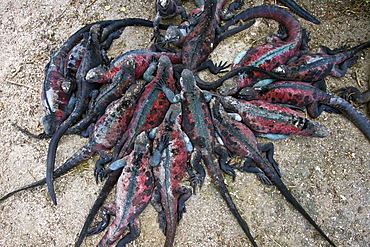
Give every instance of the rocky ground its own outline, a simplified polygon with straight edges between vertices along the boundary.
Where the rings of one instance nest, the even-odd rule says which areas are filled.
[[[32,0],[18,1],[2,0],[0,5],[0,79],[2,86],[0,90],[0,196],[10,191],[44,177],[48,141],[29,138],[12,127],[11,123],[16,123],[35,133],[43,132],[40,119],[43,115],[39,101],[39,93],[43,78],[43,69],[49,58],[50,51],[57,49],[73,33],[84,25],[95,21],[131,17],[154,19],[153,1],[116,1],[100,0],[80,1]],[[370,241],[370,181],[370,145],[361,132],[343,116],[323,113],[317,120],[326,125],[330,133],[327,138],[313,139],[296,136],[280,141],[275,141],[275,158],[280,164],[283,179],[291,192],[338,246],[368,246]],[[58,206],[52,205],[45,187],[35,189],[17,194],[0,204],[0,246],[73,246],[87,214],[99,191],[101,184],[96,185],[93,176],[94,160],[90,160],[55,182]],[[248,223],[259,246],[327,246],[326,242],[285,200],[274,187],[261,185],[254,175],[238,173],[235,181],[226,176],[227,184],[241,213]],[[187,211],[178,228],[175,246],[249,246],[248,240],[228,210],[212,183],[207,179],[201,191],[187,201]],[[314,51],[321,45],[336,48],[345,45],[353,46],[370,39],[369,5],[362,1],[337,1],[331,0],[307,1],[297,1],[323,22],[319,26],[302,20],[302,26],[312,33],[310,45]],[[214,60],[231,62],[237,53],[259,42],[266,34],[276,31],[275,22],[259,20],[254,27],[224,41],[210,57]],[[327,78],[329,92],[347,85],[359,87],[363,91],[369,88],[370,70],[370,50],[360,51],[357,65],[349,70],[344,78]],[[155,210],[150,205],[140,217],[142,228],[141,236],[128,246],[162,246],[165,238],[157,226]],[[111,50],[110,57],[132,49],[147,48],[150,44],[151,30],[147,28],[127,28]],[[61,140],[57,155],[57,167],[86,143],[86,139],[75,136],[66,136]],[[82,246],[92,246],[98,242],[102,235],[87,238]],[[274,2],[258,1],[246,1],[244,8]],[[191,8],[193,1],[183,1],[186,7]],[[368,116],[369,110],[361,107],[362,112]],[[170,21],[179,24],[179,18]]]

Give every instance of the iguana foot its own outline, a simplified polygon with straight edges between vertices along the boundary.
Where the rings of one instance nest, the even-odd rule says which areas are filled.
[[[360,90],[354,87],[344,87],[346,88],[341,88],[335,91],[334,93],[339,93],[338,96],[346,100],[351,103],[355,102],[355,103],[359,104],[363,104],[367,102],[370,102],[370,90],[361,93]]]
[[[195,174],[192,168],[188,166],[187,171],[190,177],[188,180],[190,183],[190,185],[193,189],[194,194],[196,194],[196,189],[198,184],[199,184],[199,188],[200,190],[204,182],[205,175],[205,171],[197,174]]]
[[[97,177],[99,177],[101,182],[109,176],[114,170],[112,170],[108,168],[101,170],[97,175]]]
[[[159,87],[157,88],[163,91],[167,88],[167,83],[168,85],[167,81],[161,78],[157,81],[156,82],[156,87]]]
[[[234,165],[229,165],[230,161],[229,160],[226,164],[222,164],[221,162],[221,169],[227,174],[233,177],[237,176],[236,175],[235,171],[233,170],[241,170],[237,167],[237,163],[232,164]]]
[[[156,43],[160,40],[161,40],[163,36],[158,32],[154,32],[152,37],[151,40],[152,41],[155,43]]]
[[[256,173],[258,180],[260,180],[263,184],[272,185],[272,183],[270,179],[262,172],[260,173]]]
[[[100,179],[101,183],[102,181],[103,180],[101,176],[102,176],[102,172],[104,171],[104,167],[100,165],[95,165],[94,171],[94,175],[96,182],[97,185],[99,181],[99,177]]]
[[[219,73],[223,73],[227,71],[225,70],[232,65],[225,62],[221,62],[218,64],[214,64],[214,67],[211,69],[210,67],[210,71],[215,74]]]
[[[110,220],[111,213],[103,207],[101,209],[101,215],[102,221],[98,222],[97,222],[90,228],[89,229],[87,233],[87,236],[89,236],[101,233],[109,224]]]

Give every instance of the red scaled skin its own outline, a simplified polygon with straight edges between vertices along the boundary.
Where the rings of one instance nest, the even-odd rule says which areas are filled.
[[[45,132],[48,136],[52,136],[56,131],[64,120],[66,119],[73,109],[74,103],[71,98],[73,90],[78,86],[74,85],[76,77],[78,77],[77,72],[80,67],[86,48],[86,43],[87,39],[83,40],[84,36],[88,34],[92,26],[98,24],[105,28],[104,33],[105,33],[99,43],[104,41],[110,38],[111,34],[118,29],[126,26],[139,25],[150,26],[150,21],[148,24],[145,20],[139,19],[123,19],[117,20],[101,21],[87,25],[76,32],[54,53],[50,56],[50,61],[45,68],[45,79],[42,86],[41,95],[41,103],[46,114],[43,120]],[[117,28],[110,28],[111,24]],[[110,47],[106,47],[103,49],[107,49]],[[114,24],[119,24],[118,27]]]
[[[134,111],[136,99],[138,98],[144,85],[135,84],[134,83],[123,97],[111,103],[107,108],[103,116],[99,118],[95,125],[93,130],[89,139],[89,143],[83,147],[78,151],[60,167],[57,171],[63,167],[67,167],[70,169],[76,166],[85,160],[92,157],[97,152],[102,156],[116,145],[119,139],[126,131]],[[96,175],[103,168],[99,161],[95,170]]]
[[[156,131],[155,143],[154,141],[153,149],[157,148],[160,139],[167,135],[169,143],[167,147],[163,150],[161,159],[159,164],[154,164],[153,171],[154,176],[157,186],[155,190],[158,195],[158,200],[153,202],[157,206],[156,208],[159,213],[159,217],[164,216],[165,220],[165,225],[163,230],[166,236],[165,247],[173,246],[177,225],[185,208],[184,203],[191,195],[191,189],[185,186],[179,185],[187,169],[187,164],[188,154],[184,138],[184,134],[181,128],[181,106],[180,102],[175,104],[172,104],[163,121]]]
[[[42,120],[44,126],[44,130],[47,135],[53,135],[62,122],[65,120],[68,114],[68,104],[72,94],[64,92],[62,85],[64,81],[64,77],[58,72],[58,68],[54,64],[50,64],[48,69],[46,75],[45,81],[49,81],[46,83],[44,82],[42,90],[41,99],[41,103],[46,114],[46,115]]]
[[[353,56],[358,52],[370,46],[370,42],[366,42],[354,47],[353,48],[338,52],[339,51],[332,51],[326,47],[320,47],[319,53],[313,54],[305,54],[290,62],[286,65],[282,64],[274,69],[273,72],[283,77],[291,78],[300,79],[301,81],[312,82],[318,81],[324,79],[328,75],[339,77],[344,77],[348,68],[354,65],[357,58]]]
[[[258,91],[254,88],[246,88],[240,93],[243,93],[243,97],[247,99],[257,99],[276,104],[285,104],[300,107],[307,107],[308,113],[313,117],[317,117],[323,111],[322,105],[329,106],[338,110],[357,126],[370,141],[370,120],[366,118],[366,117],[347,101],[333,94],[325,92],[309,84],[302,82],[278,81],[259,89]]]
[[[182,63],[187,70],[196,71],[209,67],[213,73],[213,64],[211,65],[207,60],[212,50],[213,50],[216,36],[216,29],[218,28],[223,11],[223,7],[227,1],[223,0],[218,1],[214,0],[205,0],[203,5],[200,5],[189,14],[188,20],[178,27],[170,26],[166,32],[165,42],[174,44],[182,49]],[[188,28],[183,28],[185,26]]]
[[[98,95],[91,100],[88,110],[84,117],[77,123],[66,131],[66,133],[75,133],[81,131],[85,129],[93,122],[104,113],[105,110],[110,103],[116,100],[124,95],[128,88],[135,83],[135,73],[134,75],[135,68],[135,64],[133,59],[126,60],[121,69],[117,75],[110,84],[105,87],[99,91]]]
[[[182,125],[185,132],[189,137],[195,149],[200,153],[205,166],[207,169],[209,174],[216,185],[221,195],[241,227],[253,245],[256,246],[256,245],[247,225],[240,215],[227,189],[223,179],[222,173],[218,159],[216,156],[214,137],[215,139],[214,127],[208,107],[204,97],[200,90],[195,84],[195,80],[192,73],[188,70],[185,69],[182,73],[183,84],[182,91],[182,102],[183,120]]]
[[[232,119],[229,115],[224,109],[221,104],[216,98],[212,98],[210,102],[210,107],[212,115],[213,122],[216,130],[223,142],[226,148],[234,155],[251,159],[258,164],[265,164],[269,163],[262,153],[253,131],[241,122],[236,121]],[[246,167],[246,164],[251,160],[246,160],[243,166],[243,171],[256,173],[257,177],[262,182],[266,184],[271,184],[271,182],[266,176],[261,169],[252,166]],[[273,160],[273,164],[277,170],[278,168],[277,163]],[[270,159],[274,159],[272,158],[273,152]],[[264,144],[271,145],[266,143]]]
[[[121,69],[126,60],[130,59],[134,59],[135,63],[135,79],[141,78],[149,67],[152,62],[150,57],[154,56],[158,59],[162,56],[166,56],[170,59],[171,63],[177,64],[181,63],[181,54],[160,52],[154,52],[147,50],[143,50],[134,50],[124,53],[113,59],[108,67],[101,65],[97,67],[92,69],[87,73],[86,78],[88,82],[103,83],[109,83],[117,72]]]
[[[107,161],[104,159],[110,159],[107,155],[110,149],[116,145],[118,139],[125,132],[133,114],[136,100],[139,96],[141,91],[142,91],[143,85],[137,84],[133,84],[121,98],[111,103],[107,108],[104,115],[101,116],[96,123],[92,132],[89,138],[89,142],[81,148],[62,165],[53,172],[53,179],[57,178],[63,175],[84,161],[92,157],[95,153],[99,153],[103,159],[98,161],[94,172],[97,173],[102,169],[102,163]],[[46,179],[45,178],[38,181],[20,188],[7,194],[0,199],[3,200],[16,193],[27,189],[42,185],[46,183]]]
[[[217,97],[226,110],[232,111],[237,113],[242,117],[242,121],[250,128],[254,131],[259,133],[276,134],[290,135],[294,134],[313,137],[326,137],[328,134],[327,130],[323,124],[309,120],[297,112],[289,108],[267,102],[262,100],[246,101],[236,99],[230,96],[225,97]]]
[[[283,104],[290,105],[302,108],[303,107],[308,107],[308,112],[311,117],[317,117],[318,115],[311,111],[312,104],[323,103],[329,103],[330,99],[332,95],[325,92],[309,84],[304,82],[294,81],[277,81],[266,86],[256,89],[257,88],[247,87],[240,91],[240,97],[247,100],[262,100],[276,104]]]
[[[83,56],[86,50],[86,47],[83,41],[82,41],[73,48],[68,54],[63,66],[64,74],[67,77],[71,79],[75,79],[77,71],[80,66]]]
[[[45,133],[50,136],[54,134],[62,122],[66,119],[73,109],[74,105],[74,100],[71,99],[72,94],[76,87],[76,75],[82,61],[86,48],[86,44],[88,39],[89,29],[95,24],[91,24],[82,28],[75,33],[54,53],[50,56],[50,61],[45,68],[45,79],[42,86],[41,95],[41,103],[46,114],[42,121],[43,121]],[[106,26],[115,21],[105,21],[101,22],[102,26]]]
[[[302,42],[302,38],[303,34],[299,22],[293,14],[282,8],[272,5],[264,5],[262,6],[254,7],[241,12],[225,25],[226,27],[237,23],[239,20],[246,21],[256,18],[261,18],[261,17],[273,19],[284,25],[288,31],[288,38],[285,40],[277,40],[248,50],[244,54],[239,54],[232,65],[232,69],[244,66],[255,66],[270,71],[277,66],[284,64],[292,57],[297,55]],[[232,85],[225,85],[221,86],[219,92],[223,95],[230,95],[234,94],[242,88],[247,86],[251,86],[265,77],[263,74],[256,72],[251,72],[249,76],[243,75],[234,77]]]
[[[137,102],[134,114],[127,130],[119,142],[114,151],[114,160],[122,157],[131,151],[135,138],[140,133],[158,126],[162,121],[170,105],[170,103],[164,93],[158,89],[156,82],[160,79],[166,80],[169,86],[173,91],[175,82],[173,75],[172,65],[169,58],[163,55],[159,60],[156,77],[151,82],[146,85],[144,90]]]
[[[136,139],[133,151],[128,155],[124,157],[126,163],[119,178],[116,186],[115,199],[115,204],[104,206],[104,210],[108,211],[109,214],[115,215],[115,218],[98,245],[100,247],[108,247],[113,245],[121,236],[130,224],[130,232],[120,240],[117,246],[122,246],[130,242],[139,236],[140,232],[140,225],[138,216],[146,207],[150,201],[154,186],[154,181],[149,161],[150,156],[149,149],[150,151],[149,141],[146,133],[142,132]]]
[[[199,67],[207,60],[209,55],[213,49],[213,44],[215,39],[216,33],[215,25],[218,25],[220,22],[220,18],[222,6],[228,1],[224,1],[226,0],[217,1],[217,6],[215,0],[209,1],[205,0],[204,9],[202,13],[198,18],[198,23],[186,38],[182,46],[182,62],[186,69],[194,71]]]
[[[87,38],[84,40],[72,48],[68,46],[64,45],[57,52],[51,56],[51,59],[45,70],[45,79],[42,86],[41,95],[41,104],[46,115],[42,120],[44,126],[44,130],[47,135],[53,135],[62,122],[66,119],[74,107],[69,105],[73,92],[73,88],[76,87],[76,82],[75,78],[77,70],[81,62],[84,53],[86,49]],[[71,64],[73,61],[74,65]]]
[[[76,75],[77,88],[76,99],[76,103],[71,113],[59,127],[50,140],[49,145],[46,162],[46,178],[49,194],[54,204],[57,204],[55,193],[53,186],[53,173],[55,164],[56,152],[59,141],[69,127],[82,115],[88,104],[92,92],[96,90],[97,85],[95,84],[86,83],[85,78],[86,73],[92,68],[103,62],[103,51],[100,44],[100,40],[102,28],[101,25],[95,25],[90,28],[89,37],[86,46],[86,50],[79,68]]]
[[[237,141],[238,138],[235,134],[234,136],[232,131],[228,130],[227,125],[233,126],[238,129],[242,130],[243,135],[249,140],[252,146],[257,147],[257,141],[255,136],[253,132],[244,124],[240,122],[232,120],[231,118],[216,99],[217,98],[213,98],[210,103],[210,106],[212,114],[213,121],[217,131],[225,145],[234,155],[245,157],[251,157],[255,158],[253,151],[255,150],[250,149],[246,146]],[[224,121],[229,124],[222,124],[223,120]]]
[[[251,234],[248,226],[238,211],[224,182],[221,167],[225,172],[228,167],[224,156],[217,149],[215,141],[215,132],[214,127],[208,107],[205,93],[198,88],[192,71],[184,69],[181,75],[180,83],[182,87],[180,100],[179,95],[174,96],[173,92],[162,86],[162,90],[165,91],[167,96],[172,103],[175,103],[181,101],[183,118],[182,116],[182,128],[189,138],[194,148],[192,155],[196,155],[203,160],[203,162],[226,204],[253,245],[253,246],[257,246]],[[220,159],[215,155],[218,153],[220,154]]]
[[[270,163],[264,156],[258,147],[257,142],[251,131],[246,126],[232,120],[219,104],[218,105],[213,98],[209,105],[211,106],[215,126],[226,146],[232,153],[246,157],[246,156],[252,158],[255,162],[258,168],[261,169],[257,174],[265,173],[263,180],[266,181],[265,175],[270,180],[266,180],[270,183],[272,182],[280,191],[282,194],[310,223],[332,246],[336,246],[334,244],[326,235],[298,202],[291,194],[280,178],[277,172]]]

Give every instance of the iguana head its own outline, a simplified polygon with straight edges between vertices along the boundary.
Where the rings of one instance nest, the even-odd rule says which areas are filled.
[[[184,69],[181,74],[180,83],[183,91],[185,92],[192,93],[196,90],[197,90],[196,83],[193,73],[193,72],[187,69]]]
[[[162,9],[167,9],[169,5],[171,2],[171,0],[156,0],[156,6]]]
[[[100,65],[96,67],[89,70],[86,75],[85,78],[86,81],[90,83],[96,82],[97,83],[103,82],[104,78],[105,80],[105,76],[108,72],[108,68],[107,67],[103,65]]]
[[[256,91],[257,89],[253,87],[246,87],[242,89],[239,92],[238,97],[246,100],[253,100],[258,99],[258,92]]]
[[[171,43],[179,47],[183,44],[185,39],[188,34],[188,28],[185,26],[171,26],[167,29],[164,39],[161,41],[165,44],[167,44]]]

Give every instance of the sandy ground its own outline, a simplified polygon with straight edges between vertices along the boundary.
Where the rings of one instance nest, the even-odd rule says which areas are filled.
[[[11,123],[16,123],[35,133],[43,132],[40,119],[43,115],[39,102],[39,92],[43,79],[43,69],[49,58],[50,51],[56,49],[73,33],[84,25],[93,21],[131,17],[140,17],[153,20],[153,1],[106,1],[102,0],[80,1],[33,0],[23,1],[1,0],[0,5],[0,80],[2,85],[0,91],[0,195],[44,177],[48,141],[29,138],[12,127]],[[359,130],[343,116],[324,114],[317,120],[327,126],[331,135],[323,139],[313,139],[296,136],[280,141],[275,141],[276,159],[280,164],[284,181],[290,188],[291,192],[338,246],[369,246],[370,240],[370,181],[370,145]],[[55,184],[59,206],[53,206],[44,187],[20,193],[0,204],[0,246],[73,246],[87,214],[99,191],[100,185],[96,185],[93,178],[93,165],[95,160],[90,160],[60,179]],[[253,235],[260,246],[327,246],[326,242],[285,200],[274,187],[261,185],[254,175],[238,173],[235,181],[226,176],[229,188],[241,213],[249,224]],[[204,188],[187,202],[187,211],[177,230],[176,246],[249,246],[249,242],[208,179]],[[345,45],[353,46],[370,39],[370,26],[369,9],[352,1],[317,0],[303,5],[323,22],[318,26],[302,20],[302,26],[311,32],[311,46],[314,51],[320,44],[333,48]],[[277,28],[272,22],[259,21],[254,27],[223,42],[211,56],[216,61],[233,61],[233,56]],[[349,70],[346,77],[340,79],[329,77],[327,81],[330,92],[345,85],[357,86],[357,81],[361,83],[361,90],[368,90],[370,75],[370,50],[360,52],[357,65]],[[157,226],[155,210],[150,205],[140,217],[142,226],[141,236],[128,246],[162,246],[165,238]],[[150,43],[151,30],[144,28],[128,28],[120,40],[115,43],[110,55],[138,48],[147,48]],[[61,140],[57,155],[57,167],[87,142],[78,136],[67,136]],[[92,246],[98,242],[102,235],[87,238],[82,246]],[[243,8],[262,4],[263,1],[249,1]],[[186,6],[191,6],[193,1],[184,1]],[[124,6],[126,11],[119,11]],[[171,21],[178,23],[178,18]]]

